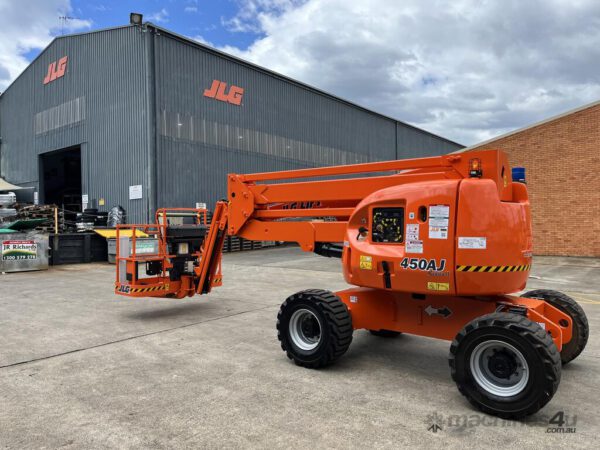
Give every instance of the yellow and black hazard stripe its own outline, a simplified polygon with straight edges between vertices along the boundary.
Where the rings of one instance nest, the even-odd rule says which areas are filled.
[[[531,269],[531,265],[502,266],[479,266],[461,265],[457,265],[455,269],[459,272],[512,272],[527,271]]]
[[[165,285],[160,285],[158,286],[149,287],[141,288],[131,288],[130,292],[133,293],[152,292],[168,289]]]
[[[218,283],[222,282],[222,278],[220,277],[216,277],[213,279],[213,283]]]

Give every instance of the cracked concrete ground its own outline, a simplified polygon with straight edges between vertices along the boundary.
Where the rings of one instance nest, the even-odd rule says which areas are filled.
[[[101,264],[55,267],[48,271],[0,275],[0,446],[7,448],[107,448],[240,447],[277,448],[330,447],[335,448],[378,447],[505,447],[544,448],[568,446],[572,448],[592,447],[600,428],[600,343],[595,333],[600,321],[600,260],[578,258],[536,258],[528,289],[547,288],[564,291],[580,301],[588,316],[592,335],[587,348],[579,358],[564,368],[560,388],[551,403],[525,423],[507,422],[477,413],[458,392],[449,375],[447,360],[449,342],[405,335],[389,341],[358,330],[348,353],[333,366],[319,371],[299,368],[287,359],[276,342],[275,317],[280,303],[291,293],[308,288],[342,289],[346,287],[337,261],[306,254],[294,248],[279,248],[224,256],[224,286],[207,296],[181,300],[124,298],[113,295],[114,266]],[[565,434],[547,433],[548,419],[561,410],[571,426],[576,418],[576,433]],[[437,433],[427,430],[434,420],[443,426]]]

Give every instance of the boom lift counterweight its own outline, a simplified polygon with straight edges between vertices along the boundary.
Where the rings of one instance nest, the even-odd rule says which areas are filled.
[[[226,233],[247,239],[295,242],[304,250],[331,257],[340,257],[345,280],[355,287],[334,293],[316,288],[291,295],[282,305],[277,320],[278,337],[285,353],[299,365],[314,368],[330,364],[345,353],[351,342],[354,329],[367,329],[377,336],[392,337],[406,333],[451,340],[450,363],[452,376],[461,393],[484,412],[514,419],[536,412],[551,399],[560,381],[561,365],[577,357],[587,343],[588,325],[583,310],[568,296],[552,291],[535,291],[519,296],[509,294],[524,290],[532,261],[532,241],[530,209],[526,185],[512,181],[506,154],[498,151],[479,151],[466,154],[280,172],[228,176],[228,201],[217,202],[210,227],[204,210],[158,210],[156,225],[135,225],[131,245],[127,239],[118,251],[116,293],[131,296],[181,297],[208,293],[222,282],[220,263],[222,246]],[[136,254],[136,229],[157,238],[159,243],[156,255]],[[178,214],[194,217],[194,224],[173,223]]]

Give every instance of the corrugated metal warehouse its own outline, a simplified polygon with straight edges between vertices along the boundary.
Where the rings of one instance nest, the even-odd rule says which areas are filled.
[[[39,192],[39,202],[62,204],[67,209],[81,207],[81,203],[104,211],[118,203],[126,209],[129,222],[147,221],[158,206],[192,207],[198,202],[211,203],[226,195],[226,174],[279,170],[443,154],[462,148],[459,144],[374,112],[147,23],[59,37],[46,48],[0,97],[0,175],[11,183],[32,187]]]

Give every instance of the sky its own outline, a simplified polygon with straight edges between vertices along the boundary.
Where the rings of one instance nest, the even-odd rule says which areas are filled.
[[[0,0],[0,91],[4,90],[55,36],[127,24],[132,11],[144,13],[143,19],[380,112],[468,146],[600,99],[600,1],[593,0],[213,0]]]

